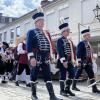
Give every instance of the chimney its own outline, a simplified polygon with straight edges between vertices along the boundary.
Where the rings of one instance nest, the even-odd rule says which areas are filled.
[[[47,4],[51,1],[48,0],[42,0],[41,3],[42,7],[43,6]]]

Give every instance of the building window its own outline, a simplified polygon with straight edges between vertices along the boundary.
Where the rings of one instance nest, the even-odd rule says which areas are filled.
[[[2,34],[0,34],[0,42],[2,42]]]
[[[11,29],[11,41],[9,42],[13,42],[14,40],[14,29]]]
[[[5,23],[5,17],[1,17],[1,23]]]
[[[4,40],[6,43],[7,39],[7,32],[4,32]]]
[[[30,28],[30,22],[26,22],[28,23],[25,23],[25,33],[27,33]]]
[[[57,22],[55,12],[51,13],[50,12],[47,16],[46,14],[46,25],[48,29],[49,30],[50,30],[51,35],[54,35],[55,34],[55,30],[57,30],[57,26],[56,28],[57,24],[56,26]],[[52,23],[53,21],[53,25]]]
[[[12,22],[12,18],[9,18],[9,22]]]
[[[16,28],[16,34],[18,38],[21,34],[20,27],[21,26],[19,26],[17,27]]]

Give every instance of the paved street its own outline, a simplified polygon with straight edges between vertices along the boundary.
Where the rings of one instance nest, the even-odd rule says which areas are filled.
[[[21,84],[20,87],[17,87],[13,84],[15,83],[11,83],[11,82],[5,85],[1,84],[0,85],[0,100],[32,100],[30,99],[31,95],[31,91],[30,88],[26,88],[25,85]],[[79,83],[78,86],[79,88],[80,86],[81,92],[74,92],[76,93],[76,97],[70,97],[66,98],[62,97],[64,99],[65,100],[100,100],[100,96],[99,94],[95,94],[91,93],[91,89],[86,87],[87,85],[86,81],[85,83]],[[38,97],[40,97],[40,100],[50,100],[48,99],[49,97],[47,93],[47,91],[43,82],[39,81],[38,86]],[[59,87],[58,82],[53,82],[56,95],[59,97],[61,97],[60,95],[59,94]],[[100,86],[99,87],[100,89]]]

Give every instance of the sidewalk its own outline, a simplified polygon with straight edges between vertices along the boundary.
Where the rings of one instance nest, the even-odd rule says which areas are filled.
[[[25,85],[21,84],[20,87],[17,87],[13,84],[15,83],[10,83],[3,85],[4,84],[0,84],[0,100],[31,100],[31,89],[26,87]],[[87,88],[87,86],[88,86],[86,82],[84,83],[79,83],[78,86],[81,90],[81,92],[72,91],[76,94],[76,97],[70,97],[66,98],[59,95],[59,86],[58,82],[53,82],[56,95],[59,97],[63,98],[65,100],[100,100],[100,94],[95,94],[91,93],[91,88]],[[40,99],[41,100],[49,100],[49,98],[44,82],[39,81],[38,87],[37,91],[38,89],[38,96]],[[100,86],[99,87],[100,89]]]

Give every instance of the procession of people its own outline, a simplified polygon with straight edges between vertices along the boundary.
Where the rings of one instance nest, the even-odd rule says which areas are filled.
[[[62,99],[57,97],[55,94],[52,82],[51,65],[50,63],[52,58],[52,55],[54,55],[57,53],[58,58],[56,60],[56,65],[59,70],[59,83],[60,89],[59,93],[66,98],[70,96],[76,96],[74,92],[74,91],[78,91],[82,90],[77,87],[77,83],[82,73],[83,69],[85,70],[88,76],[91,85],[92,85],[92,93],[99,93],[100,95],[100,90],[98,89],[96,84],[93,85],[91,84],[95,83],[96,81],[95,73],[93,69],[93,50],[89,41],[91,40],[91,33],[90,29],[86,28],[88,29],[81,30],[81,33],[83,38],[82,42],[81,40],[75,48],[75,45],[72,39],[69,38],[70,34],[71,34],[69,24],[62,17],[60,20],[60,24],[58,28],[61,34],[57,41],[56,46],[54,46],[52,38],[49,31],[45,29],[44,28],[44,20],[45,22],[44,15],[44,11],[43,13],[42,8],[38,10],[37,9],[37,13],[35,13],[32,17],[35,28],[28,31],[26,37],[24,37],[23,41],[19,43],[16,47],[12,47],[7,43],[6,42],[0,43],[0,75],[2,79],[2,84],[4,84],[10,81],[14,80],[16,86],[19,86],[20,79],[21,75],[25,69],[25,82],[27,87],[31,87],[32,94],[31,97],[32,100],[39,100],[39,98],[37,94],[37,83],[38,76],[40,69],[41,69],[43,76],[44,82],[50,97],[49,100],[64,100]],[[71,91],[74,90],[73,92]]]

